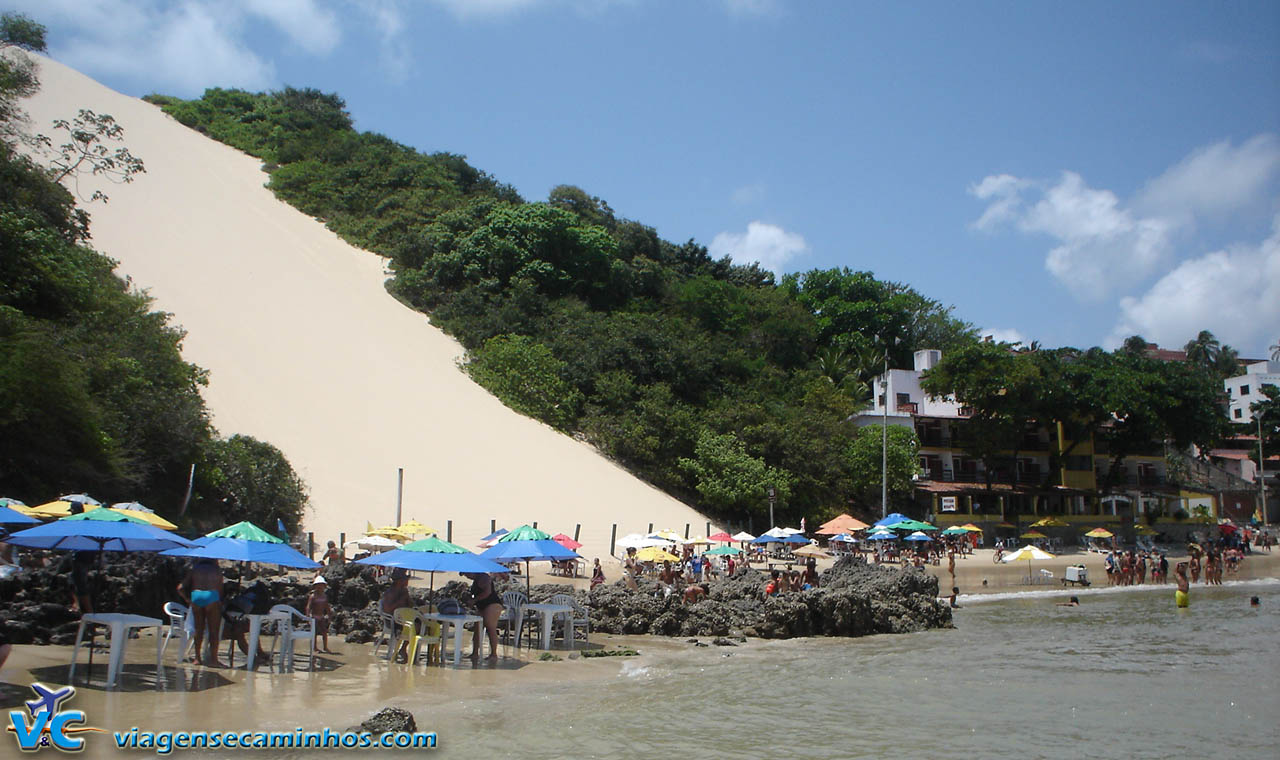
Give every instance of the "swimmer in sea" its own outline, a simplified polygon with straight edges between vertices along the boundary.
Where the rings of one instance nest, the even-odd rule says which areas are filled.
[[[1075,607],[1079,606],[1079,601],[1077,596],[1071,596],[1067,602],[1060,602],[1055,606],[1070,607]]]
[[[1187,575],[1188,562],[1179,562],[1175,567],[1175,581],[1176,585],[1175,598],[1176,607],[1183,608],[1189,607],[1189,581]]]

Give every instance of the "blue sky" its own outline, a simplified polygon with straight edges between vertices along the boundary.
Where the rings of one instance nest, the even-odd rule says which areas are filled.
[[[458,152],[535,201],[560,183],[576,184],[676,243],[692,238],[741,262],[756,260],[778,273],[845,266],[911,285],[998,337],[1062,345],[1111,347],[1134,332],[1173,348],[1206,328],[1253,358],[1280,340],[1280,4],[1272,2],[876,3],[785,0],[184,0],[0,0],[0,6],[25,11],[48,26],[50,54],[124,93],[198,95],[206,86],[313,87],[342,95],[358,125],[426,151]]]

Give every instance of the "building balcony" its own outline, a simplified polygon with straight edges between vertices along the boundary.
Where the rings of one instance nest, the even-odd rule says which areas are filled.
[[[901,412],[912,414],[914,415],[919,413],[918,402],[900,402],[895,404],[895,410]]]

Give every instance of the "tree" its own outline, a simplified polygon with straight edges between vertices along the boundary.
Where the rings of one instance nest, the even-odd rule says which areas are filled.
[[[26,52],[42,52],[46,50],[45,28],[25,15],[9,12],[0,14],[0,141],[10,145],[23,135],[26,120],[25,113],[19,104],[22,99],[35,94],[40,89],[36,63]]]
[[[1241,432],[1247,435],[1257,435],[1259,417],[1263,436],[1264,454],[1269,457],[1280,454],[1280,387],[1270,384],[1265,384],[1259,389],[1265,398],[1250,405],[1253,420],[1240,428]],[[1251,457],[1256,459],[1257,453],[1256,448],[1251,451]]]
[[[1221,344],[1215,336],[1209,330],[1202,330],[1196,337],[1187,343],[1184,347],[1188,363],[1208,371],[1212,371],[1216,363]]]
[[[554,357],[546,346],[526,336],[504,335],[490,339],[465,366],[468,373],[478,382],[514,410],[541,420],[559,429],[567,429],[576,420],[581,402],[581,394],[564,380],[562,374],[568,365]]]
[[[196,519],[207,525],[222,525],[247,519],[274,534],[278,520],[282,520],[291,534],[298,530],[308,504],[307,488],[280,451],[271,444],[244,435],[235,435],[228,439],[211,441],[196,469],[197,477],[191,510]]]
[[[866,504],[879,504],[882,485],[884,429],[882,425],[869,425],[860,429],[846,450],[850,468],[851,483],[855,494]],[[887,488],[890,500],[910,494],[914,486],[914,477],[920,473],[918,461],[919,443],[913,429],[891,424],[888,429]]]
[[[97,113],[83,108],[71,122],[61,119],[54,121],[54,129],[67,132],[67,141],[57,147],[49,164],[50,178],[59,183],[69,177],[74,180],[77,188],[76,194],[83,200],[107,202],[108,196],[96,188],[87,200],[78,191],[79,176],[87,173],[93,176],[100,176],[114,183],[131,183],[135,174],[146,172],[143,161],[132,155],[127,147],[108,148],[106,141],[122,141],[124,129],[110,115]],[[53,139],[37,134],[33,139],[38,148],[48,151],[53,149]]]
[[[762,459],[749,455],[743,443],[732,433],[718,434],[703,428],[698,437],[693,458],[681,458],[678,465],[694,479],[696,489],[701,498],[700,506],[720,513],[739,514],[764,512],[768,505],[766,495],[770,487],[774,487],[778,503],[785,505],[790,496],[793,479],[789,473],[767,465]]]
[[[1273,361],[1280,362],[1280,340],[1278,340],[1276,344],[1270,346],[1269,349],[1271,352],[1270,358],[1272,362]]]

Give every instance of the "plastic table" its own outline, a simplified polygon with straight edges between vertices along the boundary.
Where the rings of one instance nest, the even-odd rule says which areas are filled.
[[[78,629],[67,681],[73,681],[75,671],[77,654],[82,644],[86,629],[91,625],[100,625],[108,628],[109,652],[108,677],[105,685],[109,688],[115,685],[123,663],[124,647],[131,631],[144,628],[155,628],[157,673],[161,666],[161,654],[163,639],[159,634],[164,622],[158,619],[139,615],[116,613],[93,613],[82,615]]]
[[[534,611],[542,616],[541,637],[541,649],[547,650],[551,648],[552,622],[556,614],[572,613],[573,607],[547,603],[525,604],[522,609],[522,621],[524,615]]]
[[[443,627],[442,632],[442,637],[447,637],[451,626],[456,626],[453,637],[453,666],[459,666],[461,661],[461,647],[463,626],[472,623],[480,624],[482,620],[481,616],[465,614],[456,615],[452,614],[428,613],[424,617],[441,623]]]

